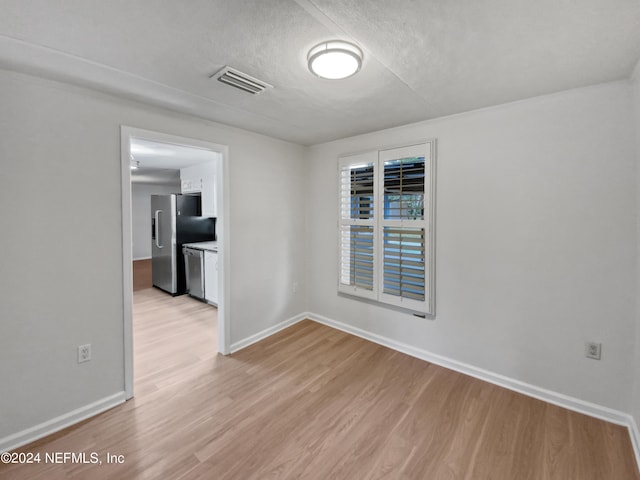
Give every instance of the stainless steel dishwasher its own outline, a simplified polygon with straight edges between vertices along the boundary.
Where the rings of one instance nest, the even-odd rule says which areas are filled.
[[[201,250],[187,247],[183,247],[183,253],[185,261],[186,285],[187,293],[191,296],[204,301],[204,252]]]

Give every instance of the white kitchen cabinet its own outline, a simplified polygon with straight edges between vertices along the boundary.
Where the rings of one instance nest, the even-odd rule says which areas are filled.
[[[219,288],[218,283],[218,253],[211,251],[204,251],[205,262],[205,299],[210,303],[218,305],[218,292]]]
[[[216,180],[214,168],[211,168],[210,174],[203,178],[201,188],[202,216],[209,217],[217,217],[217,204],[215,194],[215,184]]]
[[[202,191],[202,181],[201,177],[196,179],[181,179],[181,193],[185,194],[192,193],[197,193]]]
[[[209,217],[217,217],[216,184],[216,163],[212,161],[189,167],[182,168],[180,172],[181,184],[181,193],[185,194],[194,193],[200,193],[202,205],[202,216]]]

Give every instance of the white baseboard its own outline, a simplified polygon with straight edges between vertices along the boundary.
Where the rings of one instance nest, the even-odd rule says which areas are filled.
[[[120,404],[125,402],[125,392],[120,392],[62,415],[4,438],[0,439],[0,452],[10,451],[68,427],[103,412]]]
[[[412,356],[511,390],[581,413],[616,424],[626,426],[631,429],[632,418],[629,414],[546,389],[517,380],[486,370],[406,344],[358,328],[314,313],[308,312],[306,317],[312,320]],[[636,447],[636,456],[639,451]],[[636,439],[640,440],[640,436]]]
[[[303,313],[283,321],[275,325],[257,333],[237,342],[234,342],[230,347],[230,353],[234,353],[266,338],[274,334],[307,318],[307,313]]]
[[[146,260],[150,260],[153,258],[149,256],[150,257],[145,257],[133,258],[132,261]]]
[[[627,413],[589,402],[520,381],[461,362],[400,342],[361,329],[308,311],[305,317],[311,320],[387,347],[409,355],[482,380],[567,409],[616,424],[628,427],[628,429],[637,464],[640,471],[640,431],[634,417]]]
[[[640,470],[640,431],[634,417],[626,413],[569,396],[520,381],[411,346],[314,313],[305,312],[277,324],[231,345],[230,352],[234,353],[266,338],[303,320],[308,319],[362,338],[420,359],[541,400],[562,407],[616,424],[627,426],[638,466]],[[0,439],[0,452],[10,451],[65,428],[121,404],[126,400],[124,391],[110,396],[43,423],[4,438]]]

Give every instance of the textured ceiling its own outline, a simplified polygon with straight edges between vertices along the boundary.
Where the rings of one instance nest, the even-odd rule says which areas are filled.
[[[370,131],[564,90],[629,77],[640,55],[640,4],[639,0],[401,0],[193,0],[185,3],[172,0],[0,0],[0,67],[33,73],[98,89],[303,144],[312,144]],[[337,38],[355,41],[366,53],[362,70],[350,79],[331,81],[317,78],[306,69],[306,53],[318,42]],[[210,75],[228,64],[276,87],[254,97],[209,79]]]

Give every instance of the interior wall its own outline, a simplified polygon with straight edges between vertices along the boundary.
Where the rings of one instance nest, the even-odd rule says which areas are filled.
[[[161,185],[133,183],[131,200],[132,204],[132,255],[134,260],[147,259],[151,258],[152,254],[151,241],[151,212],[150,195],[162,195],[174,193],[180,193],[180,185]]]
[[[636,149],[637,187],[637,215],[636,222],[638,230],[637,234],[638,264],[637,270],[638,274],[636,297],[636,340],[635,361],[633,362],[635,375],[633,404],[631,412],[635,420],[637,426],[640,427],[640,60],[636,66],[631,80],[631,84],[633,91],[633,105],[635,118],[634,127],[635,131]]]
[[[238,341],[304,311],[303,252],[305,197],[303,189],[305,148],[260,135],[52,81],[0,69],[0,90],[3,98],[0,119],[0,211],[4,248],[0,250],[0,315],[2,330],[0,337],[0,440],[123,390],[123,302],[120,129],[123,125],[229,145],[229,245],[224,253],[229,258],[231,299],[225,307],[231,322],[231,341]],[[93,361],[77,365],[77,346],[86,343],[93,345]],[[298,294],[292,293],[291,283],[298,282]]]
[[[311,312],[402,343],[520,381],[622,411],[630,412],[635,333],[636,257],[636,190],[631,95],[628,82],[617,82],[562,93],[354,137],[311,147],[308,189],[308,293]],[[430,138],[437,138],[436,318],[425,319],[337,294],[338,155]],[[603,342],[601,362],[585,358],[584,353],[586,341]]]

